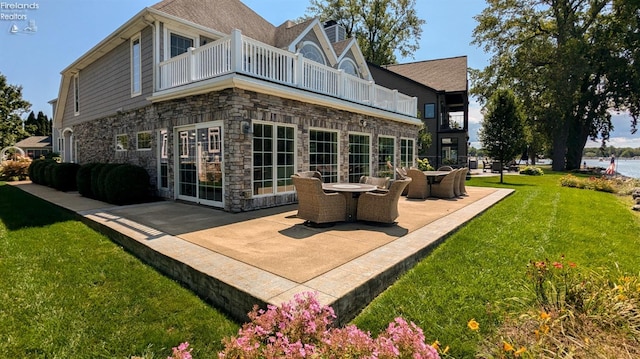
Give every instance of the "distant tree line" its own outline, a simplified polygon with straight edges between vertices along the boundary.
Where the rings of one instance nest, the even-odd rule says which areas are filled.
[[[613,154],[618,158],[627,158],[640,157],[640,148],[631,148],[629,147],[617,148],[613,146],[608,146],[603,148],[590,148],[588,147],[583,150],[583,157],[609,157]]]

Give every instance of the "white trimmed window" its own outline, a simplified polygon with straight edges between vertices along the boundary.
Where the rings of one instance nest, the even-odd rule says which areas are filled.
[[[127,151],[129,146],[128,141],[128,135],[124,134],[118,134],[120,135],[116,135],[115,143],[115,147],[116,151]]]
[[[378,139],[378,171],[377,176],[382,177],[394,177],[395,159],[395,138],[391,137],[386,137],[380,136]]]
[[[255,122],[252,124],[253,134],[253,195],[266,195],[294,191],[294,187],[290,176],[295,173],[295,157],[296,153],[295,138],[295,127],[290,126],[276,125],[269,123]]]
[[[169,185],[168,178],[168,132],[165,128],[159,131],[158,142],[159,155],[158,160],[159,164],[158,187],[161,188],[168,188]]]
[[[361,176],[371,176],[370,166],[371,168],[371,139],[370,135],[364,134],[349,134],[349,182],[355,183],[359,182]]]
[[[171,58],[179,55],[186,52],[189,48],[194,47],[195,42],[194,38],[188,37],[174,32],[170,32],[169,37],[169,57]]]
[[[409,168],[414,166],[414,145],[415,141],[412,139],[402,138],[400,141],[400,149],[401,153],[400,164],[401,167]]]
[[[80,75],[76,74],[73,77],[73,84],[74,104],[74,115],[79,115],[79,76]]]
[[[131,91],[132,97],[140,95],[142,91],[141,86],[141,43],[140,35],[139,34],[131,39]]]
[[[358,73],[357,66],[354,61],[349,58],[345,58],[340,62],[339,69],[344,71],[344,73],[349,74],[353,76],[359,77]]]
[[[328,183],[333,183],[338,182],[338,133],[336,132],[323,130],[309,130],[309,158],[310,170],[314,170],[320,172],[323,178],[323,182]]]
[[[137,150],[141,151],[150,150],[151,150],[151,146],[152,136],[150,131],[147,131],[143,132],[138,132],[137,135]]]
[[[300,53],[303,57],[321,64],[326,65],[325,58],[322,51],[315,43],[311,42],[304,42],[300,50]]]

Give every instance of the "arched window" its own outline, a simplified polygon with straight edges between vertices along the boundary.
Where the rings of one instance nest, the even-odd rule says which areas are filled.
[[[355,65],[354,61],[349,58],[345,58],[340,62],[339,69],[343,70],[345,74],[346,73],[354,76],[359,77],[359,76],[356,64]]]
[[[321,50],[318,46],[311,42],[305,42],[300,50],[302,56],[310,60],[326,65],[325,59]]]

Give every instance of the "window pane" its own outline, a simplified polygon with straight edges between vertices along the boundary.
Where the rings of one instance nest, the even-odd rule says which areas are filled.
[[[358,183],[361,176],[370,176],[370,137],[367,135],[349,135],[349,182]]]
[[[338,155],[337,151],[338,147],[337,137],[337,133],[335,132],[312,130],[310,133],[310,142],[309,146],[310,150],[310,164],[311,170],[315,170],[321,172],[324,183],[338,182]]]
[[[186,52],[188,48],[193,47],[193,39],[188,38],[177,34],[171,33],[170,38],[170,57],[174,57]]]
[[[141,92],[141,50],[140,39],[135,39],[132,44],[132,93],[136,94]]]
[[[378,140],[378,171],[377,176],[382,177],[394,177],[395,159],[395,138],[380,137]]]

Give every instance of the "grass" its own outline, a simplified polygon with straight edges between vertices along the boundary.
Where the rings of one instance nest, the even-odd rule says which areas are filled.
[[[220,338],[236,333],[238,326],[174,282],[165,278],[127,253],[104,237],[89,229],[69,214],[9,186],[0,184],[0,337],[0,357],[124,357],[144,354],[148,357],[167,357],[171,347],[188,340],[194,349],[194,358],[212,358],[220,348]],[[375,300],[352,322],[361,328],[377,334],[398,315],[421,325],[427,338],[451,347],[450,356],[457,358],[473,358],[483,339],[496,333],[504,322],[504,316],[518,305],[510,299],[525,297],[530,294],[525,285],[525,274],[529,260],[556,259],[562,255],[584,267],[613,269],[617,266],[624,272],[638,275],[640,215],[629,210],[629,201],[608,193],[561,187],[559,181],[563,174],[545,171],[545,176],[504,176],[505,184],[499,184],[499,177],[474,177],[467,185],[514,188],[516,192],[455,233]],[[479,332],[468,330],[467,323],[472,318],[480,323]]]
[[[195,357],[213,357],[221,348],[221,338],[237,333],[239,326],[202,301],[198,297],[144,264],[105,237],[95,232],[80,222],[71,214],[13,187],[0,183],[0,297],[0,358],[126,358],[134,354],[150,357],[167,357],[171,352],[171,347],[185,341],[193,343]]]
[[[525,287],[527,265],[530,260],[559,259],[563,254],[569,260],[589,268],[614,268],[619,267],[621,271],[637,275],[640,270],[637,259],[640,252],[640,217],[629,209],[628,200],[606,193],[559,186],[560,174],[545,171],[545,176],[505,176],[505,183],[501,185],[498,177],[475,177],[467,184],[478,186],[515,188],[516,192],[458,231],[369,305],[353,322],[362,329],[378,332],[397,315],[413,321],[424,329],[426,337],[451,347],[451,356],[458,358],[472,358],[483,338],[495,332],[501,324],[505,314],[516,304],[508,299],[526,297],[530,294]],[[480,330],[476,332],[467,329],[469,319],[474,319],[480,323]]]

